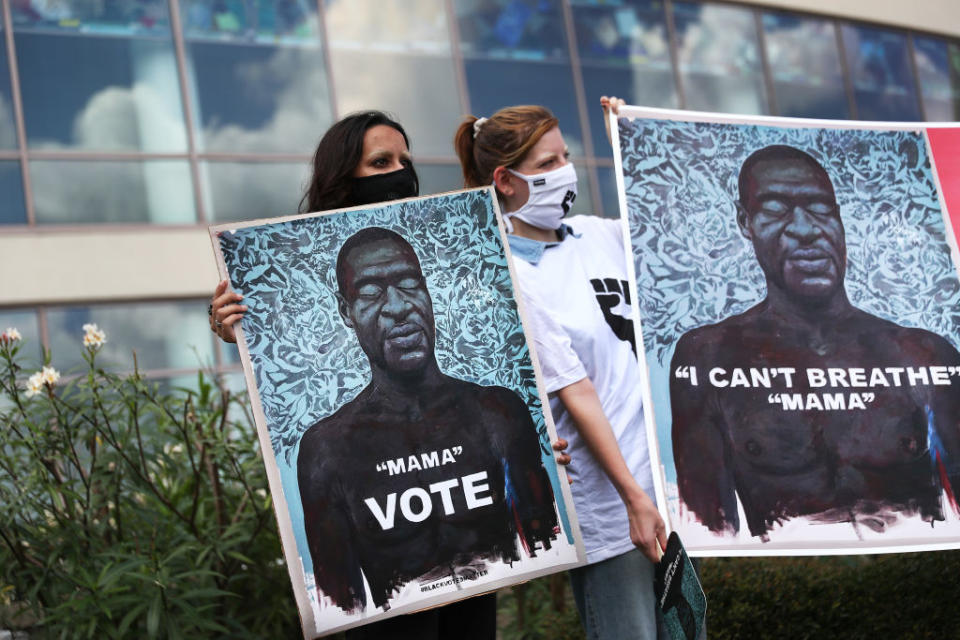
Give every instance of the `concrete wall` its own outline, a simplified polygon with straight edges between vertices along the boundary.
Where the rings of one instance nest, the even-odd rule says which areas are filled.
[[[0,306],[27,305],[48,302],[97,301],[130,299],[147,300],[210,295],[219,280],[207,229],[166,229],[158,227],[145,230],[102,230],[16,232],[0,234]]]
[[[909,28],[960,37],[960,0],[763,0],[740,0],[746,4],[768,6],[852,19],[882,23],[901,28]]]

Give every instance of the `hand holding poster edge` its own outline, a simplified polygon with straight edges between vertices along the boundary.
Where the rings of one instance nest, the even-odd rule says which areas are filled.
[[[684,122],[715,122],[752,125],[842,129],[851,127],[865,130],[918,129],[950,127],[948,124],[912,123],[875,123],[799,120],[765,117],[752,118],[635,107],[623,107],[620,112],[620,118],[651,118]],[[870,546],[858,541],[839,541],[826,544],[813,543],[805,548],[797,548],[796,544],[768,541],[760,545],[730,546],[729,542],[719,541],[715,544],[690,546],[692,555],[761,555],[808,554],[896,551],[928,548],[956,548],[957,542],[934,541],[919,543],[913,539],[906,539],[899,544]],[[660,498],[666,493],[666,466],[663,462],[661,448],[656,437],[657,412],[664,406],[653,402],[651,386],[647,384],[643,390],[648,432],[658,445],[650,448],[653,468],[661,472],[655,475],[658,503],[663,511],[667,508],[666,501]],[[614,151],[618,192],[625,228],[629,229],[630,223],[626,216],[627,197],[620,140],[622,136],[618,119],[611,114],[614,139]],[[958,264],[956,241],[947,219],[946,239],[953,257],[954,272]],[[634,321],[641,329],[641,340],[647,340],[648,332],[644,330],[643,319],[635,308]],[[648,354],[644,347],[641,362],[646,375],[650,370],[644,362]],[[628,247],[630,268],[634,267],[634,256]],[[665,515],[664,519],[675,529],[674,521]],[[942,212],[946,216],[941,191],[940,196]],[[643,301],[634,289],[635,300]],[[635,286],[637,281],[635,276],[630,288]],[[751,542],[748,537],[737,542]]]
[[[258,429],[258,436],[264,452],[271,492],[274,497],[275,513],[280,523],[281,539],[303,623],[305,637],[313,637],[314,629],[321,630],[313,616],[314,610],[304,589],[300,586],[305,584],[305,569],[297,552],[298,546],[289,522],[289,509],[270,436],[265,427],[267,421],[262,401],[252,373],[253,367],[248,342],[251,336],[241,327],[238,332],[238,344]],[[293,220],[326,216],[352,210],[381,209],[401,203],[440,198],[475,191],[487,191],[497,223],[497,235],[506,256],[509,251],[496,200],[490,187],[380,204],[375,207],[365,206],[316,214],[299,215],[237,223],[211,225],[210,231],[219,271],[223,277],[230,279],[218,234],[260,225],[273,225]],[[556,492],[562,495],[564,504],[561,512],[566,514],[565,532],[572,536],[572,560],[558,565],[518,573],[524,580],[582,564],[583,552],[564,468],[558,467],[556,471],[559,481]],[[516,582],[517,578],[506,577],[465,587],[459,583],[456,597],[445,594],[422,598],[413,603],[401,604],[374,615],[375,619],[382,619],[444,604],[462,596],[478,595]],[[536,374],[536,390],[543,407],[548,406],[539,376],[539,366],[532,345],[529,351],[531,364]],[[368,613],[360,618],[344,624],[322,629],[322,633],[330,633],[361,624],[372,618]],[[543,417],[547,431],[552,439],[557,439],[549,411],[543,410]],[[524,323],[521,296],[515,297],[519,322]],[[511,281],[513,278],[512,267],[507,259]],[[548,457],[553,460],[552,449]]]

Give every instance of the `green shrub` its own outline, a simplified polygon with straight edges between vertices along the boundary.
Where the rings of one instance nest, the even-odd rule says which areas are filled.
[[[498,629],[503,640],[581,640],[585,637],[573,599],[566,572],[540,578],[502,590],[498,594]]]
[[[15,332],[0,335],[0,614],[0,629],[35,624],[30,637],[113,638],[298,637],[300,633],[295,604],[283,560],[264,471],[244,396],[235,396],[201,373],[196,388],[165,391],[136,373],[118,376],[98,366],[96,359],[101,332],[85,342],[86,371],[64,383],[50,366],[26,379],[19,363],[20,339]]]
[[[958,638],[960,617],[956,606],[957,578],[960,573],[960,551],[865,556],[762,558],[726,558],[704,559],[701,569],[702,580],[708,600],[708,629],[711,640],[751,638],[804,639],[838,638],[851,639],[878,637],[904,639],[933,638]]]

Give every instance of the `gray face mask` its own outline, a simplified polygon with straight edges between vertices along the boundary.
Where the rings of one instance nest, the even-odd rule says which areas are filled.
[[[518,209],[503,215],[509,233],[513,231],[509,218],[517,218],[539,229],[553,230],[560,227],[562,219],[567,215],[577,195],[577,177],[573,163],[568,163],[558,168],[544,173],[532,175],[521,174],[511,169],[507,169],[512,174],[526,182],[529,190],[528,201]]]

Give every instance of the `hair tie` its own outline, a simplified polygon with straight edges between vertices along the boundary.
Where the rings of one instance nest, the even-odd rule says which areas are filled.
[[[485,117],[479,117],[473,124],[473,138],[475,139],[479,133],[482,126],[488,119]]]

